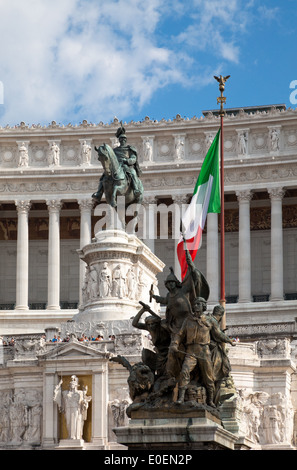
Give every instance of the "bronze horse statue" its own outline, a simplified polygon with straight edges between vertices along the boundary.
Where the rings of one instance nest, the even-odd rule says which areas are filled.
[[[117,205],[117,196],[125,196],[125,208],[134,203],[141,203],[143,199],[143,185],[139,179],[140,196],[135,196],[129,175],[127,175],[123,167],[119,162],[117,157],[112,148],[108,144],[104,144],[98,147],[94,147],[98,154],[98,159],[102,164],[104,171],[103,175],[101,176],[97,193],[95,193],[91,196],[99,203],[104,193],[108,204],[116,209]]]

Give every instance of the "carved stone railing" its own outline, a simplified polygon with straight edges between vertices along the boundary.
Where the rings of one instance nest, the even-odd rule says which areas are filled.
[[[12,337],[3,337],[3,341],[6,345],[0,345],[0,366],[7,364],[8,361],[18,360],[27,361],[37,360],[39,355],[45,353],[54,348],[57,349],[64,346],[73,337],[80,343],[93,348],[101,352],[110,352],[121,355],[132,356],[140,356],[143,347],[148,348],[152,347],[151,343],[148,337],[139,330],[134,328],[129,331],[119,332],[112,338],[108,336],[109,331],[105,329],[105,335],[103,340],[91,340],[87,335],[84,339],[82,334],[77,334],[71,333],[61,337],[60,341],[53,341],[44,334],[16,335],[13,337],[14,341],[13,347],[7,344]],[[52,331],[58,331],[58,329],[49,329]]]

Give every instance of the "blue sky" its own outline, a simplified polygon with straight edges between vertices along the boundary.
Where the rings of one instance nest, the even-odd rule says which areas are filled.
[[[203,110],[217,108],[218,85],[212,75],[231,75],[226,87],[227,107],[240,107],[283,103],[293,108],[291,82],[297,81],[296,38],[297,11],[296,0],[186,0],[107,0],[0,0],[0,81],[3,86],[3,104],[0,97],[0,126],[15,125],[21,123],[47,125],[53,120],[61,124],[78,124],[84,119],[94,123],[109,123],[115,116],[125,122],[142,120],[147,116],[157,120],[174,118],[178,114],[185,117],[201,116]]]

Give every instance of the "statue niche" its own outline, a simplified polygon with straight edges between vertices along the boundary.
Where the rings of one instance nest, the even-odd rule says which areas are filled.
[[[91,397],[87,395],[88,388],[84,386],[82,390],[78,390],[78,378],[74,375],[72,375],[69,385],[69,389],[62,391],[62,385],[63,381],[61,380],[54,390],[54,395],[53,400],[58,405],[60,412],[65,415],[68,439],[75,440],[81,440],[83,437],[83,433],[84,423],[87,418],[87,412],[91,398]]]

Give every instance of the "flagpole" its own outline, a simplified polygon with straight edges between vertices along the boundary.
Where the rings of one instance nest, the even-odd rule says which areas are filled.
[[[226,304],[225,291],[225,234],[224,211],[224,117],[225,113],[224,108],[224,103],[226,103],[226,97],[222,96],[225,89],[225,84],[226,80],[230,77],[230,75],[223,77],[221,74],[220,77],[214,77],[219,83],[219,89],[221,93],[221,96],[217,98],[217,104],[221,103],[220,104],[220,112],[219,110],[221,130],[220,137],[220,153],[221,163],[220,174],[221,196],[221,207],[220,220],[221,230],[220,253],[221,257],[220,270],[221,281],[220,282],[220,304],[225,308]],[[226,319],[224,315],[221,326],[222,329],[225,329],[226,325]]]

